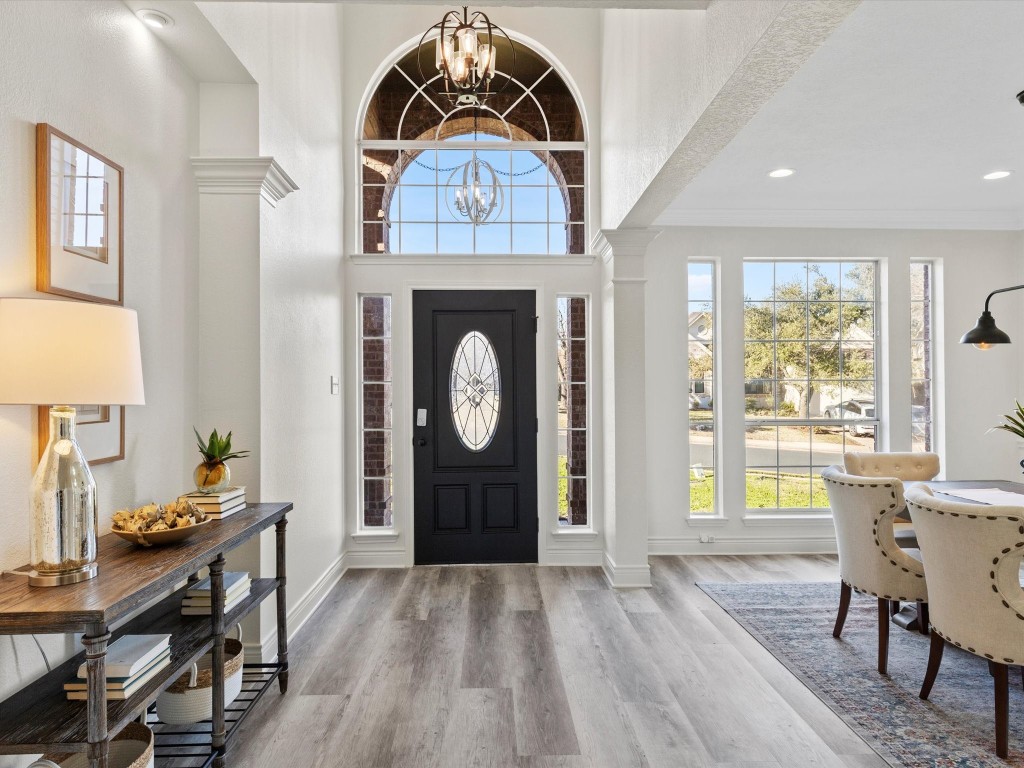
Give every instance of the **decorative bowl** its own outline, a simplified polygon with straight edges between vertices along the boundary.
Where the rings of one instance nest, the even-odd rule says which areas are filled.
[[[209,518],[201,522],[184,527],[155,531],[123,531],[112,528],[112,533],[127,541],[145,546],[162,545],[176,543],[187,539],[210,523]]]

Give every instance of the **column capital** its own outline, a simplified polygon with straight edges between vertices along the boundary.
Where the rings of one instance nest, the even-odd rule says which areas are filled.
[[[299,188],[273,157],[193,157],[191,160],[200,194],[259,195],[274,208],[281,199]]]
[[[617,229],[601,229],[593,240],[591,252],[600,256],[606,263],[614,257],[627,256],[643,256],[646,252],[648,245],[661,233],[662,229],[650,228],[621,228]]]

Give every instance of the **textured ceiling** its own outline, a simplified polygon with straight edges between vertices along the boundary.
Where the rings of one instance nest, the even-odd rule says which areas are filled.
[[[1019,37],[1024,25],[1024,3],[977,0],[875,1],[863,2],[700,174],[687,185],[657,220],[658,224],[960,228],[1024,228],[1024,110],[1013,97],[1024,88],[1024,48]],[[982,182],[981,174],[1003,167],[1017,171],[1009,180]],[[771,180],[765,174],[775,167],[794,167],[798,172],[786,180]]]

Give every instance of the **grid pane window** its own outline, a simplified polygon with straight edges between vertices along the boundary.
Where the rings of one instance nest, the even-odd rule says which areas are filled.
[[[911,263],[911,404],[912,450],[917,451],[933,451],[933,445],[933,338],[932,333],[933,319],[932,310],[933,264],[926,262]]]
[[[391,297],[384,295],[365,295],[361,297],[360,316],[361,385],[362,403],[362,455],[363,527],[389,527],[393,526],[392,483],[392,370]]]
[[[744,265],[744,346],[746,433],[746,507],[769,509],[826,509],[829,503],[819,474],[826,465],[842,464],[844,451],[875,451],[877,416],[875,408],[876,378],[876,263],[868,262],[747,261]]]
[[[688,266],[688,324],[687,333],[689,380],[689,508],[691,514],[715,514],[715,450],[714,385],[715,273],[714,264],[709,262],[690,262]]]
[[[586,251],[585,214],[585,135],[583,118],[571,89],[541,53],[517,42],[515,53],[516,78],[501,70],[500,62],[514,63],[511,50],[499,57],[495,86],[483,103],[472,109],[453,103],[437,90],[442,81],[434,77],[423,88],[420,60],[433,62],[437,38],[431,37],[409,51],[380,78],[367,105],[362,130],[362,231],[364,252],[480,254],[581,254]]]
[[[557,346],[558,402],[557,420],[558,468],[558,516],[560,525],[578,526],[590,524],[587,493],[588,481],[587,389],[589,385],[587,359],[587,299],[583,297],[558,297],[557,302]]]

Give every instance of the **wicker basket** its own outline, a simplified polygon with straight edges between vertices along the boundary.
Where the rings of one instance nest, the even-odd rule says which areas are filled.
[[[152,729],[138,723],[129,723],[110,741],[108,763],[109,768],[154,768],[154,739]],[[45,755],[31,764],[28,768],[89,768],[89,759],[86,753]]]
[[[160,722],[170,724],[191,724],[212,718],[212,698],[211,691],[213,680],[212,653],[204,656],[157,697],[156,710]],[[241,693],[244,655],[241,640],[227,639],[225,643],[225,707]]]

